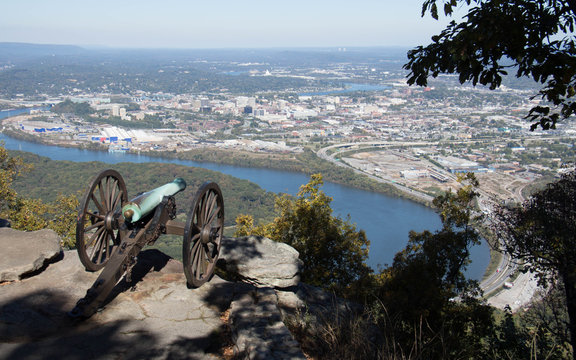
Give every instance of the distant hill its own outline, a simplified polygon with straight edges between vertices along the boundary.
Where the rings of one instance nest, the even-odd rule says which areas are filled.
[[[70,45],[58,45],[19,43],[0,42],[0,63],[15,63],[51,56],[55,56],[76,55],[85,52],[86,50],[78,46]]]

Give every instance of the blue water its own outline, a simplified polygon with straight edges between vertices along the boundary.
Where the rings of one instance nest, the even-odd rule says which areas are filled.
[[[29,114],[31,110],[46,110],[50,108],[49,106],[45,106],[47,107],[26,108],[18,109],[4,110],[0,110],[0,120],[6,118],[19,115],[22,114]]]
[[[0,119],[4,119],[5,118],[14,116],[19,115],[25,113],[29,113],[30,111],[30,109],[14,109],[10,110],[1,110],[0,113]]]
[[[433,210],[414,202],[399,198],[357,189],[325,181],[323,191],[333,198],[332,207],[335,213],[344,218],[349,215],[352,222],[357,224],[358,228],[365,230],[368,238],[371,242],[368,265],[375,269],[380,265],[391,264],[396,253],[404,248],[407,242],[409,231],[437,230],[442,226],[439,217]],[[165,158],[158,158],[126,153],[111,153],[43,145],[15,139],[0,134],[0,141],[4,141],[6,149],[27,151],[48,157],[54,160],[65,160],[78,162],[89,161],[98,161],[111,164],[122,162],[164,162],[205,168],[252,181],[268,191],[277,193],[281,192],[295,195],[301,185],[309,181],[309,177],[301,173],[267,169],[252,168]],[[474,247],[471,252],[472,263],[467,272],[468,276],[475,279],[481,278],[489,262],[489,247],[485,243]]]

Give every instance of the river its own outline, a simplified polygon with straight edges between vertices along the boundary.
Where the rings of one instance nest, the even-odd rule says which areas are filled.
[[[375,269],[380,265],[391,264],[396,253],[404,248],[407,242],[409,231],[437,230],[442,226],[439,217],[432,209],[405,199],[357,189],[325,181],[323,191],[333,198],[332,207],[335,213],[344,218],[349,215],[352,222],[357,224],[358,228],[365,230],[368,238],[371,242],[368,265]],[[4,141],[6,149],[27,151],[56,160],[65,160],[78,162],[89,161],[98,161],[111,164],[122,162],[164,162],[206,168],[251,181],[259,185],[265,190],[277,193],[281,192],[295,195],[301,185],[307,183],[310,178],[302,173],[277,170],[245,167],[162,158],[151,157],[126,153],[112,153],[44,145],[15,139],[0,133],[0,141]],[[466,273],[471,278],[481,280],[490,258],[488,245],[484,243],[471,249],[472,263]]]

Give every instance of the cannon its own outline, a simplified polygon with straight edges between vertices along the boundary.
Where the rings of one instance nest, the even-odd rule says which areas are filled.
[[[219,254],[224,224],[224,204],[221,190],[215,182],[207,182],[200,186],[195,195],[185,223],[176,221],[176,205],[174,195],[186,188],[186,182],[180,178],[150,191],[141,194],[130,200],[123,177],[116,171],[109,169],[101,172],[94,177],[81,201],[78,213],[76,231],[76,244],[79,258],[87,271],[103,270],[86,294],[68,314],[75,318],[88,318],[102,306],[113,289],[123,277],[130,284],[131,272],[137,261],[137,255],[147,245],[152,245],[162,233],[183,236],[183,266],[188,287],[194,288],[202,285],[212,277]]]

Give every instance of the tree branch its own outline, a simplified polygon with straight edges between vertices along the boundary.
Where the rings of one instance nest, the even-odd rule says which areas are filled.
[[[576,15],[576,0],[566,0],[570,9],[572,12],[575,17]]]

